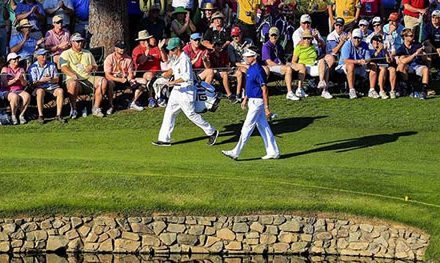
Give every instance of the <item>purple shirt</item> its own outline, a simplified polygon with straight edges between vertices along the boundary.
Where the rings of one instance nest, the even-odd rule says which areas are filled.
[[[269,41],[268,41],[262,45],[262,60],[265,61],[269,59],[278,64],[280,64],[284,63],[284,51],[281,45],[277,43],[276,45],[273,44]]]

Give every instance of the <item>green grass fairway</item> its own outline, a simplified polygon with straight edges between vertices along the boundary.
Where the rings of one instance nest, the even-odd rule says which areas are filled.
[[[174,145],[170,147],[153,147],[151,141],[156,140],[164,110],[157,108],[140,112],[123,111],[103,119],[89,117],[71,121],[67,125],[51,122],[42,126],[35,122],[22,126],[0,126],[0,217],[50,214],[83,215],[107,213],[121,213],[133,215],[157,212],[180,213],[198,215],[223,214],[319,212],[365,216],[396,221],[422,228],[432,235],[428,256],[432,260],[440,257],[440,98],[423,101],[407,98],[383,101],[364,98],[353,101],[341,97],[330,101],[315,96],[299,102],[286,101],[283,96],[273,96],[270,108],[280,116],[272,125],[282,154],[281,160],[262,161],[258,159],[265,154],[261,138],[253,135],[237,163],[221,155],[221,150],[230,149],[235,145],[245,114],[239,106],[223,101],[217,113],[208,113],[203,116],[221,131],[217,146],[209,147],[202,131],[187,120],[183,114],[179,115],[174,134]],[[410,197],[408,202],[403,201],[405,196]]]

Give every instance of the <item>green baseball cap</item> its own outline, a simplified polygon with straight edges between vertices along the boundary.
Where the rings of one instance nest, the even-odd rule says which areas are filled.
[[[175,48],[180,46],[181,44],[181,42],[179,38],[177,37],[172,37],[174,38],[170,38],[167,45],[167,50],[171,50]]]

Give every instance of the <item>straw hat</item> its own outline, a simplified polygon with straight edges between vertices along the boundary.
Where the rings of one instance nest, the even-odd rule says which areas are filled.
[[[153,36],[149,34],[147,30],[141,30],[143,31],[139,31],[138,34],[138,38],[134,40],[137,41],[146,40],[152,37],[153,37]]]
[[[23,19],[21,20],[20,20],[17,26],[16,25],[17,30],[22,29],[20,28],[26,27],[30,28],[34,26],[31,24],[30,23],[28,19]]]
[[[217,10],[217,9],[214,4],[210,2],[207,2],[203,4],[201,10]]]

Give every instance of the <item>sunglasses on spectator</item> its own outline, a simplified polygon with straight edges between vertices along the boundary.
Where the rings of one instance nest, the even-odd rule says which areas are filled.
[[[360,27],[367,27],[367,25],[363,24],[361,24]]]
[[[414,37],[414,35],[412,34],[407,34],[403,36],[407,37]]]
[[[310,22],[306,21],[307,22],[302,22],[302,24],[312,24]]]
[[[339,26],[340,27],[344,25],[340,24],[335,24],[335,26]]]
[[[195,39],[191,39],[196,42],[198,42],[202,40],[199,38]]]
[[[382,25],[380,24],[373,24],[374,27]]]
[[[17,58],[10,59],[10,61],[15,61],[19,60],[18,56]]]
[[[308,37],[303,37],[303,40],[312,40],[314,38]]]
[[[232,36],[232,38],[239,38],[239,35],[235,35],[237,36]]]
[[[276,34],[271,34],[270,36],[274,37],[278,37],[278,35]]]
[[[76,41],[72,41],[78,43],[83,43],[85,41],[83,40],[78,40]]]
[[[61,21],[54,22],[54,24],[63,24],[63,20],[59,20]]]
[[[353,37],[353,39],[358,40],[362,39],[359,37]]]

